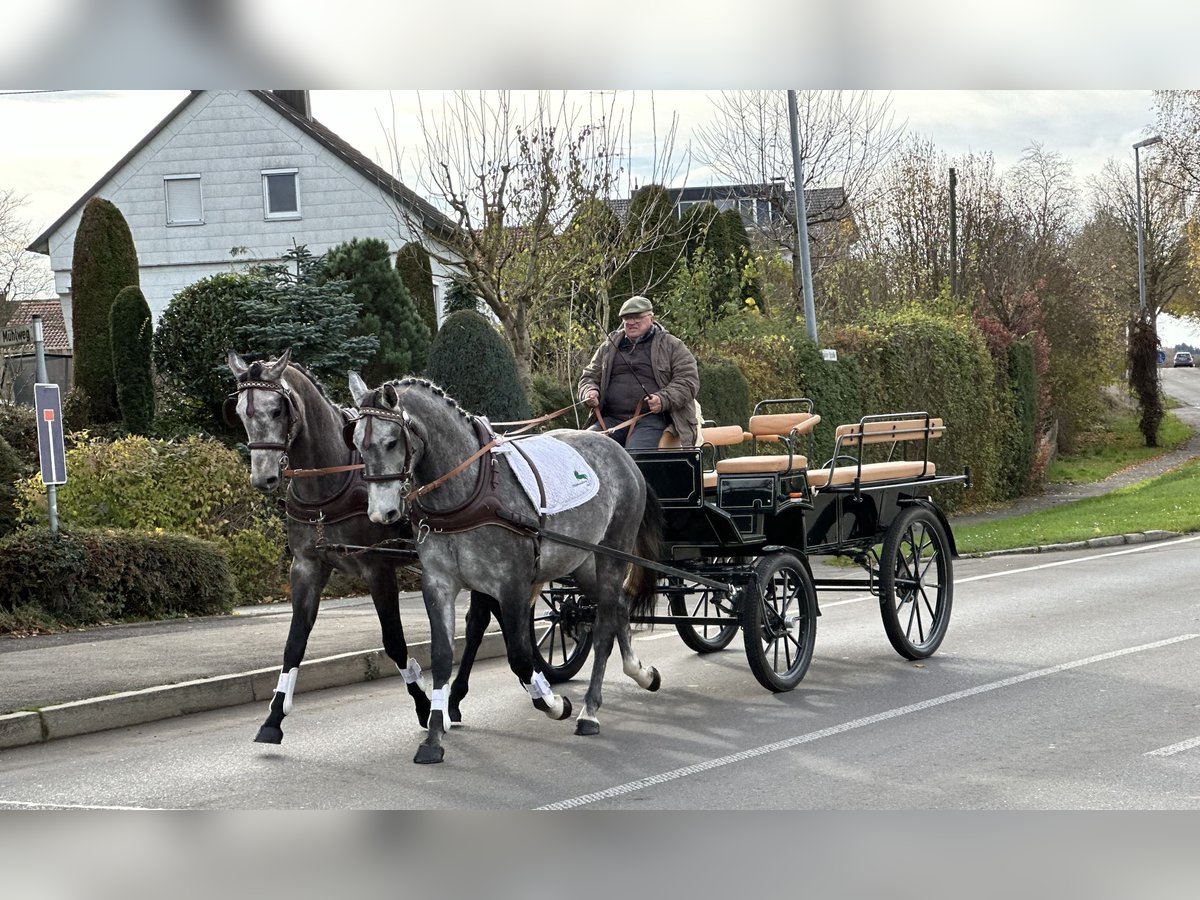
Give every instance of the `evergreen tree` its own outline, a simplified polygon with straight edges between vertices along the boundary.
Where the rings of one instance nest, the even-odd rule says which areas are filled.
[[[155,400],[152,366],[153,329],[150,309],[139,287],[130,285],[119,292],[113,302],[110,319],[110,336],[113,359],[113,374],[120,411],[126,427],[132,434],[149,435],[154,420]]]
[[[374,356],[363,367],[361,375],[368,384],[376,385],[390,379],[424,371],[427,362],[430,336],[428,327],[415,308],[412,298],[397,270],[392,267],[389,248],[384,241],[373,238],[357,238],[331,249],[324,258],[325,279],[345,279],[361,307],[358,324],[351,332],[356,335],[377,335],[380,345]]]
[[[444,309],[447,316],[461,310],[468,310],[480,312],[480,299],[471,288],[469,283],[455,278],[446,292]]]
[[[117,294],[125,287],[140,285],[137,254],[129,227],[119,209],[112,202],[94,196],[85,205],[74,243],[72,265],[72,324],[74,339],[74,381],[88,397],[88,418],[96,423],[115,422],[120,416],[114,378],[110,328],[110,310]]]
[[[398,251],[396,259],[396,268],[413,301],[417,311],[426,324],[431,336],[437,334],[439,326],[435,301],[431,262],[429,255],[419,244],[411,242],[406,244]]]
[[[619,303],[633,295],[643,295],[653,299],[666,291],[675,268],[682,256],[684,248],[682,230],[673,205],[665,189],[659,185],[646,185],[633,193],[630,200],[628,215],[625,225],[627,232],[640,237],[630,239],[632,244],[644,246],[644,250],[635,254],[629,264],[614,275],[610,293],[615,307],[619,309]]]
[[[487,416],[494,421],[511,421],[527,418],[529,406],[525,390],[518,376],[516,362],[511,346],[484,315],[474,311],[464,310],[448,315],[431,345],[428,374],[431,379],[440,386],[465,409],[473,413]]]

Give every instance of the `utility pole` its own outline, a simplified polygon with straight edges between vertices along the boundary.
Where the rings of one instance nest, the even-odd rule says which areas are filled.
[[[795,186],[794,192],[796,225],[793,264],[793,286],[802,287],[808,337],[814,344],[818,343],[809,251],[803,172],[799,143],[797,98],[795,90],[787,90],[787,96]],[[798,257],[800,266],[798,279],[796,265]]]
[[[956,185],[957,181],[955,168],[951,167],[949,171],[950,205],[950,288],[952,297],[957,297],[958,293],[957,284],[957,227],[956,204]]]

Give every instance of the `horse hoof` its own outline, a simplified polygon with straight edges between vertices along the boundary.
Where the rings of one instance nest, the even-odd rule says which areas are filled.
[[[658,691],[661,685],[661,679],[659,671],[655,667],[651,666],[650,670],[652,674],[651,682],[646,689],[651,692],[655,692]]]
[[[444,748],[440,746],[436,746],[421,744],[414,758],[414,763],[421,764],[431,764],[442,763],[444,756]]]
[[[264,725],[260,728],[253,742],[281,745],[283,738],[283,733],[281,728],[277,727]]]
[[[575,735],[586,736],[593,736],[599,734],[600,728],[599,723],[594,720],[579,719],[576,724]]]
[[[558,720],[565,720],[571,716],[573,709],[572,704],[568,697],[562,695],[563,708],[563,712],[558,718]]]

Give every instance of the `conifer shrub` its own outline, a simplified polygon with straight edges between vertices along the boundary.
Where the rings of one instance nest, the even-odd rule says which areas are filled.
[[[409,374],[423,372],[427,362],[431,333],[398,272],[392,265],[389,248],[384,241],[373,238],[356,238],[332,248],[324,257],[324,268],[328,278],[345,280],[361,308],[357,324],[350,331],[356,335],[375,335],[379,341],[378,349],[362,367],[361,374],[366,383],[374,385]]]
[[[432,273],[432,267],[429,255],[419,244],[411,242],[401,247],[396,256],[396,269],[409,293],[418,313],[424,321],[431,337],[436,335],[439,329]]]
[[[7,587],[0,595],[0,631],[17,617],[25,624],[34,623],[40,628],[59,626],[80,627],[112,622],[227,613],[235,606],[236,591],[225,556],[213,543],[178,534],[82,528],[61,529],[57,535],[42,526],[22,529],[0,539],[0,583]]]
[[[16,527],[17,521],[16,498],[16,481],[25,475],[25,467],[17,454],[5,438],[0,433],[0,536],[8,533]]]
[[[110,331],[113,354],[113,373],[120,411],[126,427],[132,433],[145,435],[150,433],[153,424],[155,407],[155,392],[152,367],[153,337],[152,317],[149,307],[139,287],[132,285],[121,290],[114,300],[110,317]]]
[[[575,401],[571,387],[557,381],[551,376],[541,373],[534,373],[529,398],[532,417],[539,417],[572,406]],[[569,411],[539,427],[542,431],[557,428],[577,428],[583,425],[587,410],[580,410],[578,420],[574,412]]]
[[[110,201],[94,196],[86,203],[74,241],[71,273],[72,321],[74,340],[74,380],[85,390],[88,401],[87,414],[90,421],[103,423],[119,421],[120,414],[113,371],[113,357],[110,333],[110,311],[117,294],[127,286],[140,284],[137,254],[128,224],[118,208]]]
[[[0,437],[5,440],[16,454],[25,470],[23,474],[29,474],[38,468],[38,445],[36,416],[33,408],[0,400]]]
[[[281,595],[285,589],[283,557],[286,530],[271,498],[253,489],[239,454],[214,439],[193,435],[179,441],[155,440],[133,435],[109,443],[83,435],[67,451],[68,482],[57,490],[59,520],[65,528],[110,528],[185,534],[212,542],[224,552],[241,602],[250,603]],[[19,516],[24,525],[46,522],[45,491],[36,475],[17,484]]]
[[[439,385],[467,411],[488,417],[493,421],[512,421],[529,417],[529,403],[518,375],[516,361],[510,345],[485,316],[473,311],[460,311],[447,318],[432,343],[428,371],[430,379]]]
[[[736,425],[746,427],[753,407],[749,383],[733,359],[715,356],[697,358],[700,386],[698,397],[705,419],[715,422],[717,426]]]

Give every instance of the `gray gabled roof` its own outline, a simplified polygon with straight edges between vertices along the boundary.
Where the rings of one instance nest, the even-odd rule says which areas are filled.
[[[321,123],[303,115],[269,91],[251,90],[252,94],[346,162],[378,187],[413,210],[419,216],[422,226],[435,234],[458,230],[453,222],[437,209]],[[132,159],[141,150],[204,91],[193,90],[50,226],[31,242],[26,250],[49,255],[49,238],[56,231]]]

